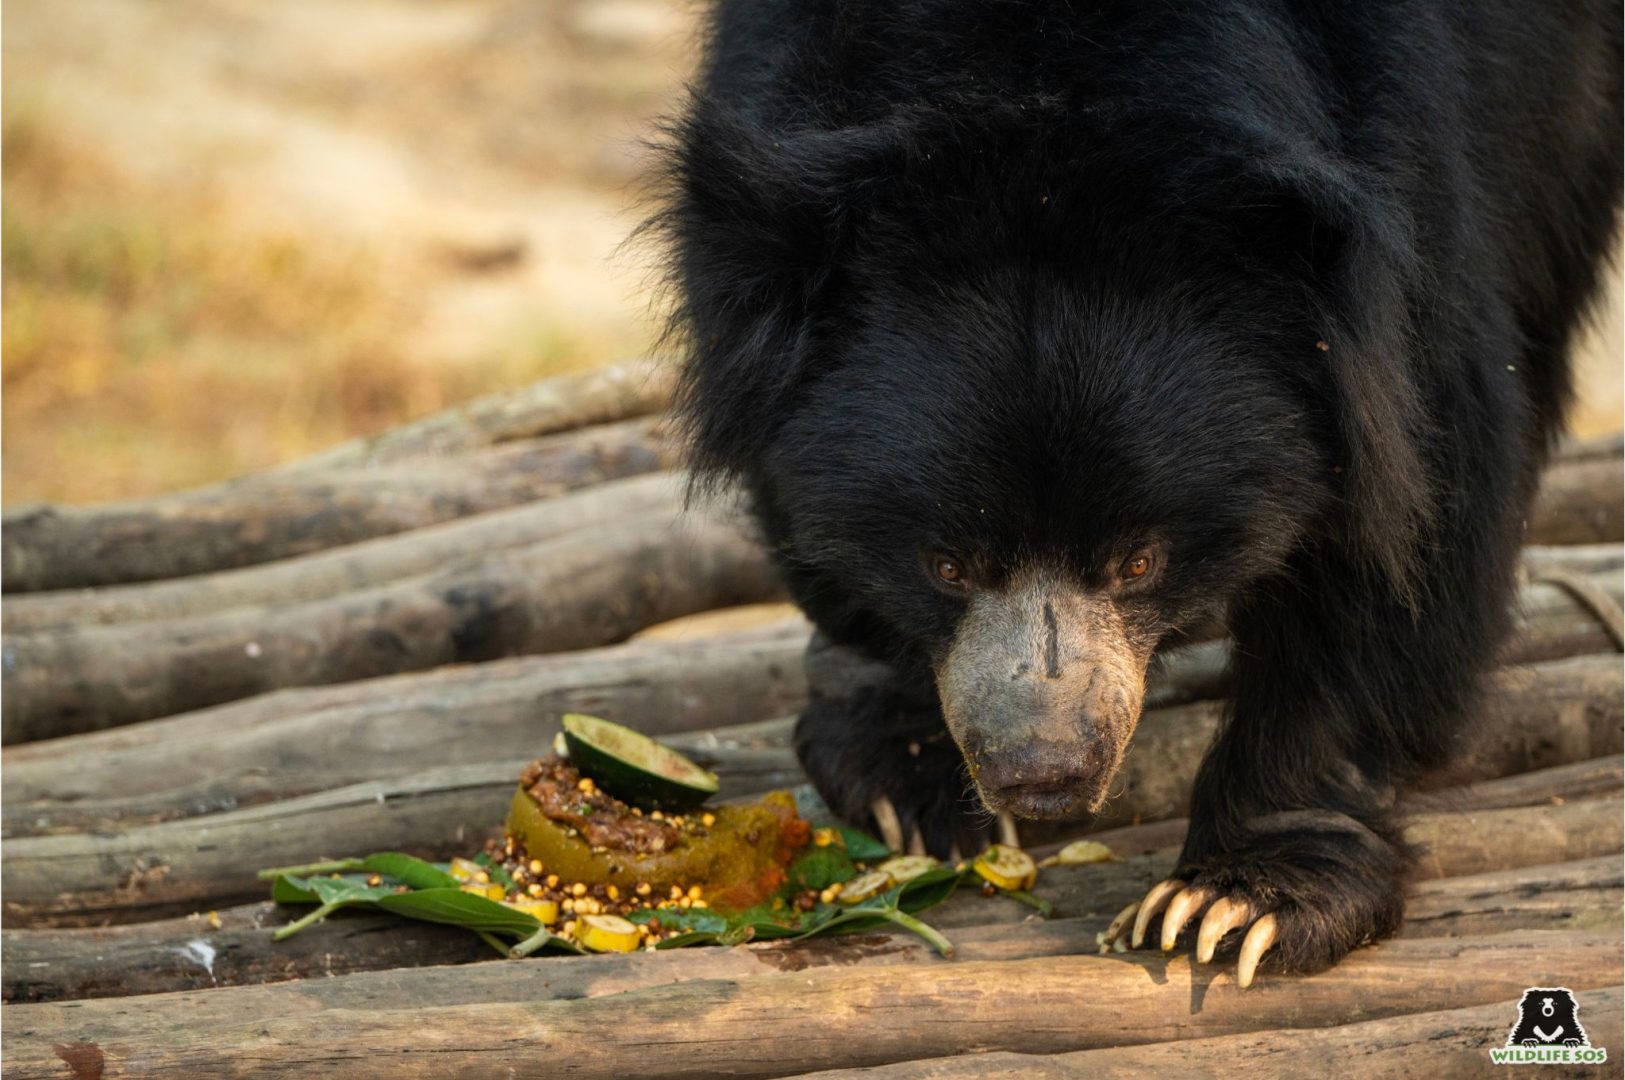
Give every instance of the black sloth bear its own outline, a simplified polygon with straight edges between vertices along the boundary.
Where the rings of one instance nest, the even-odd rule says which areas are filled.
[[[1471,695],[1503,637],[1525,510],[1570,393],[1566,353],[1598,285],[1621,183],[1621,12],[1615,0],[1520,4],[1511,0],[1184,0],[1178,3],[1035,0],[719,0],[692,98],[670,132],[670,195],[662,213],[685,361],[682,402],[700,476],[742,489],[795,597],[819,628],[809,666],[814,695],[795,736],[804,767],[835,811],[863,823],[877,806],[935,854],[983,843],[995,812],[1045,819],[1099,810],[1140,715],[1147,668],[1158,649],[1217,622],[1233,637],[1233,707],[1193,786],[1190,830],[1174,877],[1146,897],[1133,930],[1137,945],[1158,915],[1166,947],[1204,910],[1199,956],[1239,952],[1243,986],[1265,951],[1278,969],[1311,972],[1397,927],[1410,855],[1394,808],[1396,787],[1448,759]],[[863,678],[821,679],[830,650],[863,658]]]

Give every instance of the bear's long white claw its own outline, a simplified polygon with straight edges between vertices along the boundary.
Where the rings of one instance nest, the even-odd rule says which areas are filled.
[[[1151,888],[1141,902],[1139,911],[1137,915],[1131,940],[1131,947],[1137,948],[1141,947],[1151,920],[1159,914],[1174,894],[1186,887],[1187,883],[1179,879],[1166,879]]]
[[[1011,814],[1006,812],[998,814],[998,822],[999,842],[1007,847],[1020,848],[1019,834],[1016,821]]]
[[[1248,932],[1241,947],[1237,969],[1237,983],[1243,990],[1252,984],[1258,963],[1266,952],[1276,943],[1277,922],[1275,914],[1266,914],[1255,923]]]
[[[1173,949],[1184,926],[1212,899],[1212,892],[1205,888],[1191,887],[1183,890],[1172,898],[1164,915],[1161,931],[1161,947],[1165,952]]]
[[[1141,906],[1140,901],[1135,901],[1126,906],[1111,921],[1101,936],[1100,943],[1104,945],[1115,945],[1122,936],[1125,930],[1131,926]]]
[[[883,796],[874,800],[870,808],[880,832],[882,841],[891,852],[902,853],[905,843],[901,825],[896,809],[889,798]]]
[[[908,843],[907,854],[915,856],[922,856],[927,854],[925,843],[920,829],[917,826],[913,831]]]
[[[951,864],[957,864],[965,860],[960,847],[956,841],[949,850],[948,861]]]
[[[1213,903],[1204,917],[1199,929],[1197,948],[1197,961],[1204,964],[1211,962],[1219,942],[1226,934],[1244,925],[1250,920],[1252,913],[1251,906],[1244,900],[1233,901],[1227,897],[1221,897]]]

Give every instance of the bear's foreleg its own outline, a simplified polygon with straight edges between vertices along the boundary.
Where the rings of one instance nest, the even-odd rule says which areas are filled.
[[[1236,954],[1238,983],[1248,986],[1261,962],[1277,970],[1305,973],[1326,969],[1359,945],[1393,934],[1402,921],[1406,880],[1414,859],[1395,806],[1398,788],[1419,772],[1446,761],[1485,658],[1493,656],[1503,630],[1501,613],[1510,584],[1509,557],[1480,549],[1485,558],[1461,561],[1422,583],[1422,601],[1405,601],[1375,573],[1322,551],[1234,617],[1236,691],[1231,716],[1199,770],[1191,799],[1190,828],[1174,876],[1151,890],[1140,904],[1132,925],[1132,944],[1139,947],[1152,931],[1165,951],[1193,931],[1198,962]]]

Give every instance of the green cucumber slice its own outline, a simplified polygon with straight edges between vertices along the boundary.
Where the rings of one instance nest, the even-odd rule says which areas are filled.
[[[593,716],[571,713],[562,718],[563,735],[573,764],[608,793],[628,803],[646,809],[685,811],[698,806],[718,791],[717,777],[682,755],[629,728]]]

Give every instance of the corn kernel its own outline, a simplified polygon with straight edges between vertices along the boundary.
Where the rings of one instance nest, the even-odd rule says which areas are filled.
[[[612,883],[606,887],[606,895],[611,900],[617,900],[621,897],[617,886]]]
[[[692,900],[698,899],[703,895],[703,891],[701,885],[695,884],[690,887],[687,891],[688,898]]]
[[[575,920],[567,920],[561,927],[562,933],[567,936],[573,935],[577,925]]]
[[[595,785],[591,778],[587,777],[582,777],[579,781],[577,786],[579,791],[588,794],[594,793]]]
[[[575,913],[577,901],[567,897],[561,902],[561,909],[567,913]]]
[[[571,885],[570,890],[571,895],[578,898],[586,895],[588,891],[588,886],[584,883],[578,882]]]
[[[694,909],[705,909],[708,907],[708,903],[702,899],[701,899],[691,901],[691,907]]]
[[[652,890],[650,884],[646,882],[636,884],[635,890],[636,894],[641,897],[646,897],[650,895]]]
[[[541,861],[533,858],[528,863],[527,869],[532,876],[540,876],[544,868]]]
[[[684,896],[684,892],[681,887],[677,885],[674,885],[670,887],[669,896],[670,900],[678,900]]]
[[[557,874],[548,874],[545,880],[545,883],[548,888],[556,888],[559,884],[560,880]]]
[[[716,818],[714,814],[708,812],[703,814],[701,820],[703,825],[708,828],[713,826],[715,824]]]

